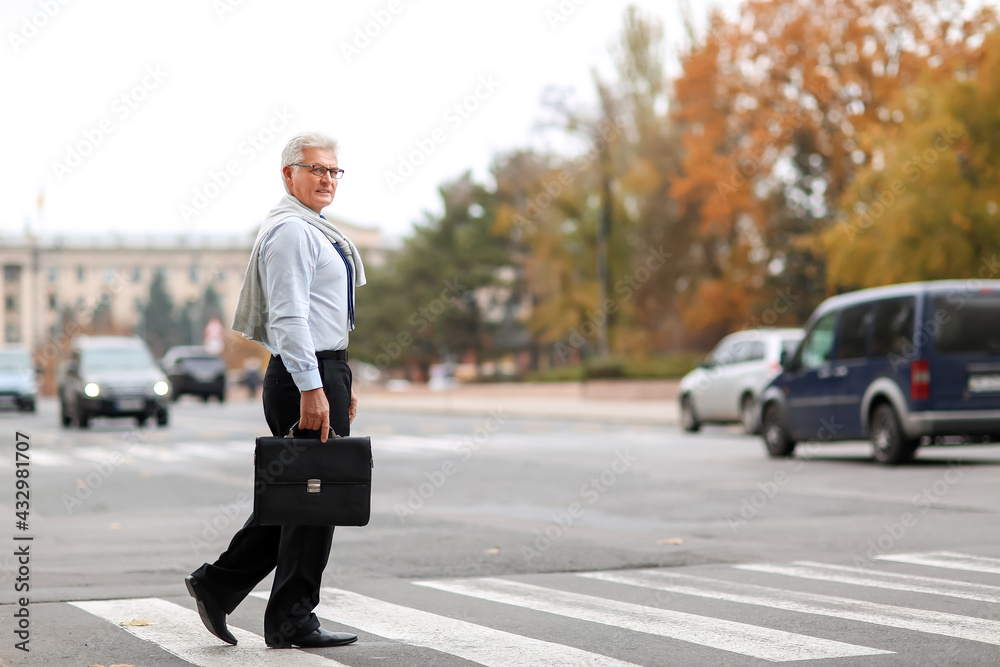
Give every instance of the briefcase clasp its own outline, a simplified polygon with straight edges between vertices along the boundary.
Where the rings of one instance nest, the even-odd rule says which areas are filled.
[[[317,479],[308,479],[307,482],[307,493],[319,493],[321,489],[321,480]]]

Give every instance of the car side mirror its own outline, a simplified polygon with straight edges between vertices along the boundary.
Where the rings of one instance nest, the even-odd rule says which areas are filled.
[[[782,368],[787,368],[790,361],[790,356],[787,350],[782,350],[780,356],[779,363]]]

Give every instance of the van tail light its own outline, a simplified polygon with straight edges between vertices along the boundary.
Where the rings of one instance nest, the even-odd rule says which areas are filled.
[[[770,372],[775,375],[779,373],[782,369],[781,363],[776,362],[772,362],[769,367]]]
[[[925,360],[916,360],[911,363],[911,398],[915,400],[922,400],[930,398],[930,378],[929,361]]]

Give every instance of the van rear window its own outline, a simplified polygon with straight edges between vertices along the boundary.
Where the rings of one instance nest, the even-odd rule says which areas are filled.
[[[934,340],[936,350],[940,353],[1000,354],[1000,294],[990,293],[957,293],[946,296],[935,297],[933,301],[934,309],[933,316],[941,325]]]

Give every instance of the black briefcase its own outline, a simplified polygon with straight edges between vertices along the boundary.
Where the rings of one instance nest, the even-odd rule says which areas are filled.
[[[254,519],[260,525],[309,525],[364,526],[370,521],[371,489],[373,462],[370,438],[366,436],[340,437],[332,433],[324,444],[317,438],[293,437],[297,422],[285,437],[263,436],[256,439],[254,462]]]

